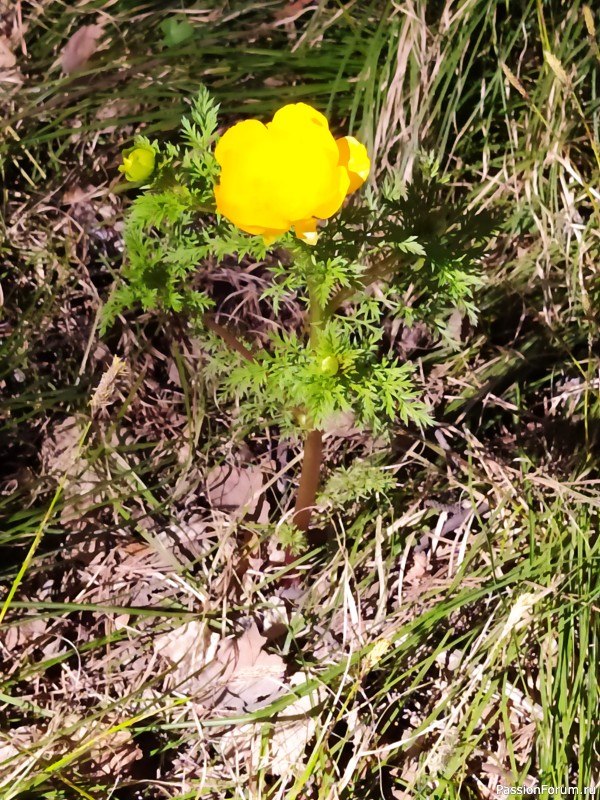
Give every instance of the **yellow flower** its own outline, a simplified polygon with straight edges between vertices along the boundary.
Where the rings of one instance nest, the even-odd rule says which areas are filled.
[[[218,211],[240,229],[254,235],[262,235],[267,243],[293,228],[299,238],[312,245],[317,241],[317,219],[327,219],[339,211],[346,196],[357,189],[369,175],[370,163],[365,146],[352,137],[335,140],[323,115],[307,104],[300,103],[286,105],[275,113],[273,120],[265,125],[257,120],[248,120],[238,123],[225,132],[215,148],[215,157],[221,168],[220,183],[214,188]]]
[[[119,171],[125,174],[126,179],[131,182],[138,182],[146,180],[152,175],[155,167],[155,161],[156,155],[153,148],[145,146],[140,146],[123,151],[123,164],[118,167]]]

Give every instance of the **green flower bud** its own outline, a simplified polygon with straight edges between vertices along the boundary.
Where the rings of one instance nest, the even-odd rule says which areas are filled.
[[[322,374],[329,376],[335,376],[339,369],[339,363],[338,359],[334,356],[327,356],[321,360],[320,366],[320,370]]]
[[[126,179],[131,182],[138,182],[147,180],[152,174],[155,168],[155,163],[156,155],[154,149],[146,146],[139,146],[123,151],[123,164],[118,167],[119,171],[125,174]]]

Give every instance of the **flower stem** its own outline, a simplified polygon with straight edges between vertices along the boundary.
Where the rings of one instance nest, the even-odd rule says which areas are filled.
[[[302,470],[297,495],[293,520],[297,528],[304,532],[308,531],[319,485],[323,443],[322,431],[313,428],[308,434],[305,440]],[[309,305],[308,316],[310,328],[310,342],[312,347],[316,349],[320,327],[338,310],[342,303],[351,298],[361,287],[341,288],[323,309],[318,302],[314,288],[309,281]],[[388,279],[399,266],[398,254],[392,254],[366,271],[361,282],[363,289],[378,280]],[[289,551],[286,555],[287,564],[294,560]]]
[[[308,530],[319,484],[322,458],[322,431],[313,428],[308,434],[305,440],[302,470],[296,498],[293,520],[297,528],[304,532]],[[206,327],[221,338],[231,349],[237,352],[249,361],[254,361],[254,354],[238,340],[232,332],[215,321],[213,315],[207,313],[203,315],[203,322]],[[309,285],[309,306],[308,315],[310,330],[310,343],[315,348],[318,341],[318,333],[327,315],[321,307],[316,298],[313,289]],[[286,555],[286,562],[291,563],[294,559],[290,550]]]
[[[304,533],[308,530],[319,484],[322,455],[322,431],[315,429],[308,433],[304,445],[304,454],[301,475],[297,493],[293,521],[296,527]]]

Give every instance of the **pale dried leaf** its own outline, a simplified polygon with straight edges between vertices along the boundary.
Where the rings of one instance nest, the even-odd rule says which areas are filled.
[[[216,634],[210,633],[204,622],[191,622],[155,640],[155,651],[176,666],[167,682],[192,695],[205,708],[252,711],[265,706],[285,692],[282,681],[286,665],[278,655],[265,653],[262,649],[266,641],[253,621],[240,637],[219,640]]]
[[[263,726],[251,724],[235,725],[229,730],[223,731],[215,744],[223,761],[231,765],[237,770],[250,768],[253,773],[265,768],[267,761],[264,751],[262,734]]]
[[[406,573],[405,578],[405,582],[409,584],[419,582],[422,577],[429,571],[429,559],[427,553],[423,552],[414,552],[414,562],[410,569]]]
[[[306,747],[314,736],[316,731],[317,717],[312,715],[315,707],[325,699],[325,692],[319,688],[299,698],[288,706],[272,721],[273,725],[272,734],[266,748],[264,738],[264,727],[262,723],[235,726],[229,730],[223,732],[218,741],[218,748],[224,760],[248,767],[250,764],[253,771],[263,770],[274,775],[288,776],[304,769],[303,755]],[[291,679],[290,684],[292,689],[305,683],[307,676],[302,673],[296,673]]]
[[[169,677],[169,684],[177,686],[178,690],[192,690],[196,687],[186,683],[197,673],[214,657],[219,639],[218,635],[210,632],[206,623],[201,620],[193,620],[173,630],[154,639],[154,651],[173,664],[175,668]],[[203,681],[201,676],[195,680]]]
[[[10,69],[16,65],[16,58],[10,46],[10,43],[6,36],[0,36],[0,69],[5,68]]]
[[[263,473],[258,467],[248,467],[242,468],[226,465],[213,467],[206,478],[208,496],[213,507],[225,510],[252,513],[256,510],[260,493],[263,483]]]
[[[82,26],[68,39],[63,51],[61,61],[62,69],[66,74],[70,74],[81,68],[91,57],[97,51],[98,40],[103,31],[102,26],[95,24]]]
[[[8,627],[3,637],[3,644],[9,652],[19,648],[26,647],[46,633],[48,625],[47,620],[40,618],[34,619],[20,622],[19,625],[12,625]]]
[[[155,538],[162,547],[173,555],[182,566],[186,567],[203,557],[210,548],[212,543],[221,532],[214,521],[209,522],[198,515],[193,515],[188,519],[172,525],[156,534]]]
[[[317,718],[312,713],[314,708],[326,698],[323,690],[317,689],[302,696],[286,708],[278,718],[273,730],[273,734],[269,743],[269,750],[271,759],[270,770],[275,775],[284,776],[292,774],[304,769],[303,755],[306,747],[315,734],[316,730]],[[291,680],[291,686],[295,687],[305,682],[306,676],[301,673],[296,673]]]
[[[237,639],[228,639],[221,642],[214,661],[208,668],[204,677],[220,690],[213,694],[212,703],[220,708],[238,711],[252,712],[265,706],[285,692],[282,681],[286,666],[279,655],[265,653],[262,648],[267,640],[258,630],[256,625],[253,621],[249,628]]]
[[[89,752],[93,761],[93,774],[99,773],[106,776],[124,775],[132,764],[143,756],[142,752],[135,742],[130,730],[123,728],[113,732],[108,736],[103,737],[97,746]]]

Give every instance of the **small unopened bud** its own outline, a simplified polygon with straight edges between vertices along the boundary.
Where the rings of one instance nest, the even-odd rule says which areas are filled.
[[[126,179],[131,182],[138,182],[146,180],[151,176],[154,170],[156,155],[153,148],[145,146],[141,146],[123,151],[123,164],[118,167],[119,171],[125,174]]]
[[[339,363],[338,359],[334,356],[327,356],[321,360],[320,367],[321,373],[328,376],[332,376],[336,375],[339,369]]]
[[[299,427],[304,428],[307,426],[308,420],[307,414],[303,412],[298,412],[296,415],[296,423],[297,423]]]

